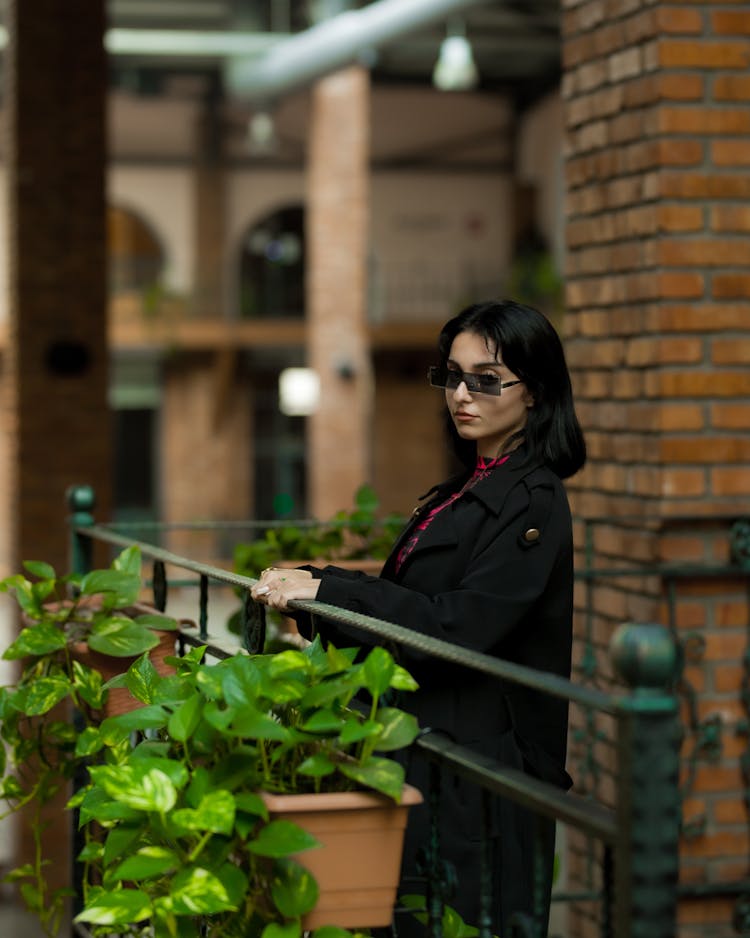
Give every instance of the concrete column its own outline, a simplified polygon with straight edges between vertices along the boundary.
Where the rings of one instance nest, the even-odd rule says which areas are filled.
[[[351,507],[355,489],[370,478],[373,382],[367,335],[367,276],[369,153],[369,75],[365,69],[354,66],[321,80],[313,89],[308,172],[307,225],[307,292],[308,364],[321,375],[321,402],[318,410],[309,420],[308,461],[310,513],[324,519],[340,509]]]

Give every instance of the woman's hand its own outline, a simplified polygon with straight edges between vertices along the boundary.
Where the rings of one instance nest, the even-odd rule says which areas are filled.
[[[272,567],[263,571],[255,586],[251,590],[251,595],[254,600],[281,611],[286,611],[288,602],[294,600],[316,599],[320,580],[313,578],[310,571],[295,569],[281,569]]]

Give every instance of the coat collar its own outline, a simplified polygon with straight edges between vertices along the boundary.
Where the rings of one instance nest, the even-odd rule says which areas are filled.
[[[486,476],[471,487],[467,494],[478,499],[495,515],[499,515],[509,492],[520,480],[539,468],[540,464],[529,459],[524,447],[518,447],[503,465],[488,472]],[[421,500],[437,496],[436,500],[447,496],[462,486],[472,474],[466,471],[436,486],[419,498]]]

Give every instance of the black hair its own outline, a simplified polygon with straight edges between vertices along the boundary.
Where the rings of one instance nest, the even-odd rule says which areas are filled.
[[[529,410],[525,427],[508,441],[506,449],[512,449],[522,440],[528,461],[541,461],[563,479],[572,475],[584,465],[586,458],[585,440],[575,412],[570,378],[561,341],[555,329],[545,315],[533,308],[511,300],[498,300],[472,304],[446,323],[440,333],[438,344],[441,366],[446,364],[453,341],[458,334],[468,332],[483,337],[493,355],[501,354],[504,363],[523,383],[535,402]],[[474,466],[476,458],[476,442],[461,439],[447,414],[449,435],[457,456],[466,466]]]

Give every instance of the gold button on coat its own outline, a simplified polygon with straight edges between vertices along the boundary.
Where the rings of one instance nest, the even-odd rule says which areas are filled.
[[[539,538],[540,534],[539,529],[532,527],[527,530],[524,535],[524,539],[528,542],[534,542]]]

